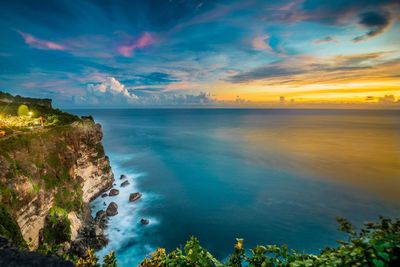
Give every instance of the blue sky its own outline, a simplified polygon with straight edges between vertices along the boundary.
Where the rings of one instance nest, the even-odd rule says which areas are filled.
[[[265,103],[276,100],[281,95],[299,101],[361,101],[378,98],[388,94],[400,96],[399,62],[400,56],[400,2],[383,0],[323,1],[311,0],[271,1],[186,1],[182,0],[158,1],[76,1],[72,0],[42,1],[2,1],[0,13],[0,89],[11,93],[39,97],[52,97],[58,106],[120,106],[143,105],[211,105],[243,103]]]

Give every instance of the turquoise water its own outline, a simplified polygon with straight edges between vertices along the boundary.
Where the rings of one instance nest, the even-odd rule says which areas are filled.
[[[120,196],[100,198],[92,203],[94,213],[113,200],[119,205],[119,214],[111,219],[107,232],[111,242],[99,255],[115,249],[121,266],[135,266],[146,255],[159,246],[170,250],[182,246],[191,235],[197,236],[205,247],[222,260],[232,251],[236,237],[244,238],[246,247],[262,244],[288,244],[291,248],[314,252],[328,245],[335,245],[335,241],[343,236],[336,231],[335,216],[343,216],[356,223],[376,219],[378,215],[400,216],[400,113],[395,111],[309,110],[169,109],[131,109],[127,110],[73,110],[78,115],[91,114],[103,127],[105,149],[110,158],[116,178],[116,188],[120,185],[119,175],[123,173],[129,177],[130,185],[120,189]],[[143,199],[135,203],[128,203],[128,195],[136,191],[143,192]],[[150,224],[146,226],[139,225],[140,218],[149,218]]]

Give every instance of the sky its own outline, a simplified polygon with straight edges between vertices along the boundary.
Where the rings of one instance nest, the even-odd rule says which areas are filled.
[[[0,0],[0,90],[31,97],[52,98],[57,105],[68,107],[87,107],[167,105],[267,105],[274,103],[369,103],[400,104],[400,0],[339,0],[333,1],[311,0],[269,1],[248,0],[244,1],[166,0],[125,1],[111,0],[68,0],[8,1]]]

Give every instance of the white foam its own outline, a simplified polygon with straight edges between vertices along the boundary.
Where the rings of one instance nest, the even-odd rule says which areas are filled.
[[[160,197],[155,194],[150,192],[142,192],[142,198],[134,202],[129,202],[129,195],[135,192],[139,192],[137,185],[137,180],[146,177],[146,173],[134,170],[133,168],[122,168],[121,165],[125,162],[135,157],[131,155],[112,155],[110,158],[111,164],[115,177],[114,188],[119,190],[119,194],[115,196],[108,196],[104,198],[100,196],[91,203],[93,217],[100,210],[105,210],[111,202],[115,202],[118,206],[118,215],[109,218],[108,228],[105,231],[109,239],[108,245],[96,253],[101,260],[106,254],[112,250],[116,252],[120,266],[128,265],[133,267],[133,261],[141,259],[146,255],[156,249],[147,244],[145,239],[141,237],[149,230],[160,224],[160,220],[155,216],[149,216],[143,217],[140,213]],[[140,223],[141,218],[149,219],[150,224],[145,226]],[[121,183],[128,180],[130,184],[125,187],[121,187]],[[120,180],[120,174],[126,175],[127,179]],[[132,260],[130,262],[126,261],[128,257]]]

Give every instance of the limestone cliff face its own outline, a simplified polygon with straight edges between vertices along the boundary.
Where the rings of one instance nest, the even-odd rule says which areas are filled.
[[[72,240],[76,238],[79,228],[84,225],[88,215],[88,202],[112,186],[114,179],[108,158],[104,153],[102,138],[101,126],[89,120],[84,120],[71,125],[50,129],[39,129],[9,137],[5,140],[0,140],[0,184],[1,188],[0,203],[9,207],[20,228],[22,235],[31,248],[36,248],[39,243],[40,230],[44,227],[45,218],[51,207],[56,206],[65,209],[71,222]]]

